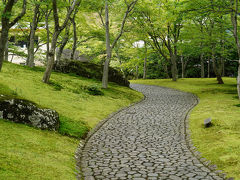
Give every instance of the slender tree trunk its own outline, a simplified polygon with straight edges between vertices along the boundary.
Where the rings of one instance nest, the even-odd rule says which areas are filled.
[[[32,67],[34,66],[34,48],[35,38],[35,34],[37,27],[37,22],[38,24],[37,20],[39,11],[40,4],[36,4],[35,7],[34,12],[34,16],[32,20],[30,34],[29,42],[28,53],[28,57],[27,66]]]
[[[60,27],[59,22],[58,9],[57,4],[57,0],[52,0],[52,5],[55,28],[52,39],[51,46],[49,53],[49,60],[48,60],[46,69],[44,73],[43,79],[41,80],[45,83],[48,83],[51,75],[52,70],[54,63],[55,57],[55,53],[57,41],[59,35],[65,28],[68,25],[70,17],[76,6],[77,7],[78,7],[81,1],[77,0],[74,0],[72,3],[71,7],[68,8],[68,11],[64,21],[62,25]]]
[[[56,58],[56,63],[58,64],[61,60],[62,55],[64,48],[66,45],[68,41],[68,37],[64,37],[64,39],[62,41],[57,53]]]
[[[143,79],[146,79],[147,69],[147,46],[145,41],[144,40],[145,49],[145,53],[144,62],[144,66]]]
[[[165,72],[167,79],[171,79],[170,78],[168,70],[168,66],[166,62],[164,63],[163,64],[164,72]]]
[[[136,67],[136,79],[140,78],[139,77],[138,68],[139,70],[138,64]]]
[[[222,59],[222,77],[226,76],[225,75],[225,61],[226,60]]]
[[[200,56],[201,66],[201,78],[204,78],[205,76],[204,62],[204,55],[202,52]]]
[[[6,45],[6,44],[8,40],[7,37],[8,39],[8,33],[9,29],[5,27],[6,28],[2,28],[2,30],[0,40],[0,72],[1,70],[4,58],[5,51]]]
[[[63,39],[60,44],[61,44],[57,53],[56,58],[56,63],[58,64],[61,60],[61,58],[64,48],[68,42],[69,38],[70,23],[69,23],[66,28],[66,31],[64,36]]]
[[[184,64],[184,60],[183,56],[181,56],[182,70],[182,78],[184,78],[185,71],[184,67],[185,65]]]
[[[210,54],[208,57],[208,78],[210,78]]]
[[[7,61],[8,61],[8,55],[9,51],[8,53],[9,43],[8,38],[7,36],[7,41],[4,54],[4,60]]]
[[[214,72],[217,78],[218,84],[224,84],[224,83],[221,76],[221,71],[220,73],[216,63],[215,54],[215,49],[213,46],[212,51],[213,68]]]
[[[104,65],[102,81],[102,87],[106,89],[107,87],[108,89],[108,79],[109,65],[111,58],[112,54],[112,50],[110,44],[110,40],[109,23],[109,15],[108,0],[106,0],[105,5],[105,25],[106,41],[106,51],[107,55]]]
[[[176,56],[175,55],[171,55],[171,63],[172,63],[171,67],[172,75],[172,79],[173,81],[177,81],[177,76],[178,74],[177,69]]]
[[[14,5],[17,1],[13,0],[7,0],[9,1],[5,2],[6,4],[2,12],[1,13],[1,20],[2,30],[0,38],[0,70],[1,72],[3,62],[4,60],[4,56],[5,52],[6,44],[8,40],[8,37],[9,29],[14,25],[25,15],[26,11],[26,0],[23,0],[22,9],[21,13],[15,18],[10,22],[10,18],[12,14],[12,9]]]
[[[233,27],[233,34],[235,39],[235,43],[238,51],[238,59],[239,57],[238,64],[238,71],[237,82],[237,86],[238,96],[240,100],[240,46],[238,34],[238,17],[237,19],[238,13],[238,0],[231,0],[232,7],[231,20]]]
[[[49,22],[49,16],[51,12],[51,10],[49,13],[47,9],[45,16],[45,23],[47,34],[47,41],[46,45],[47,47],[46,58],[46,62],[48,62],[49,58],[49,53],[50,47],[49,43],[50,45],[50,36],[49,25],[48,20]],[[48,5],[47,8],[48,10]]]
[[[54,32],[52,39],[51,46],[51,48],[49,52],[49,60],[48,60],[46,69],[44,74],[42,82],[43,81],[44,83],[48,83],[50,78],[51,74],[55,59],[55,53],[57,41],[57,39],[60,33],[61,32],[58,31]]]
[[[73,29],[73,44],[71,56],[72,61],[74,58],[75,52],[77,48],[77,42],[78,40],[77,35],[77,31],[75,19],[75,15],[71,20],[72,21]]]
[[[122,65],[122,62],[120,57],[119,54],[118,48],[115,48],[116,55],[118,60],[120,64],[120,69],[123,74],[123,78],[127,78],[126,77],[124,70],[121,65]]]
[[[146,79],[147,69],[147,57],[145,57],[144,60],[144,66],[143,79]]]

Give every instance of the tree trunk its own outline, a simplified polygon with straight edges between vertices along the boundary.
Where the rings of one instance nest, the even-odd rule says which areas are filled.
[[[163,63],[164,73],[165,71],[167,79],[171,79],[170,78],[168,70],[168,66],[167,63]]]
[[[239,100],[240,100],[240,46],[238,34],[238,17],[237,19],[238,13],[238,0],[235,0],[235,3],[234,0],[231,0],[232,7],[231,20],[233,27],[233,34],[235,39],[235,43],[238,51],[238,55],[239,59],[238,64],[238,69],[237,84],[237,88]]]
[[[8,38],[7,36],[7,41],[4,54],[4,60],[7,61],[8,61],[8,55],[9,51],[8,53],[9,43]]]
[[[126,77],[124,70],[121,65],[122,65],[122,62],[120,57],[119,54],[118,50],[120,50],[118,48],[120,47],[116,48],[115,49],[116,55],[118,60],[120,64],[120,69],[123,74],[123,78],[127,78]]]
[[[111,58],[112,54],[112,50],[110,45],[110,41],[109,24],[109,13],[108,4],[108,0],[106,0],[105,5],[105,25],[106,41],[106,52],[107,56],[104,64],[103,74],[102,81],[102,88],[108,88],[108,79],[109,65]]]
[[[22,9],[21,13],[15,18],[10,22],[10,18],[12,14],[12,9],[14,5],[17,1],[13,0],[8,0],[1,14],[1,18],[2,30],[0,38],[0,71],[1,71],[4,58],[4,56],[7,40],[8,42],[8,33],[10,28],[14,25],[25,15],[26,11],[26,0],[23,0]]]
[[[68,42],[69,38],[70,23],[69,23],[66,28],[66,31],[64,36],[63,39],[60,44],[61,44],[57,53],[56,58],[56,63],[58,64],[61,60],[61,58],[64,48]]]
[[[35,38],[35,34],[37,27],[38,22],[37,22],[39,10],[40,4],[36,4],[35,7],[34,12],[34,16],[32,20],[30,34],[29,42],[28,53],[28,57],[27,66],[32,67],[34,66],[34,48]]]
[[[46,57],[46,62],[48,62],[49,58],[49,53],[50,45],[49,47],[50,42],[50,38],[49,23],[48,23],[50,12],[51,14],[51,10],[49,13],[47,9],[45,16],[45,23],[47,34],[47,43],[46,44],[47,48]],[[47,8],[48,10],[48,5]]]
[[[77,48],[77,39],[78,41],[77,35],[77,31],[76,27],[75,16],[70,20],[72,21],[73,29],[73,34],[74,32],[73,37],[73,43],[71,57],[72,61],[74,58],[75,52]]]
[[[208,57],[208,78],[210,78],[210,54]]]
[[[224,84],[224,83],[221,76],[221,72],[219,72],[219,70],[217,66],[215,56],[215,51],[214,53],[215,49],[213,47],[212,51],[212,55],[213,65],[213,69],[215,74],[217,78],[218,84]]]
[[[139,77],[138,68],[138,64],[136,67],[136,79],[140,78]]]
[[[204,78],[205,76],[204,62],[204,55],[202,52],[200,56],[201,66],[201,78]]]
[[[145,48],[145,53],[144,62],[144,66],[143,79],[146,79],[147,67],[147,49],[146,42],[144,42]]]
[[[222,63],[222,77],[225,77],[225,60],[223,58]]]
[[[171,63],[172,63],[171,67],[172,75],[172,79],[173,81],[177,81],[177,76],[178,74],[177,69],[176,56],[175,55],[171,55]]]
[[[184,68],[184,60],[183,56],[181,56],[182,70],[182,78],[184,78],[185,69]]]
[[[55,31],[52,38],[51,47],[51,48],[49,52],[49,60],[48,60],[46,69],[42,80],[44,83],[48,83],[51,75],[52,70],[54,63],[55,57],[55,53],[57,41],[57,39],[60,33],[58,30],[56,33]]]
[[[7,41],[8,41],[8,33],[9,29],[5,27],[5,29],[2,25],[2,31],[0,39],[0,70],[1,72],[2,65],[3,63],[5,50]]]
[[[68,25],[70,17],[76,6],[77,7],[78,7],[81,1],[77,0],[74,0],[72,3],[71,7],[68,8],[68,11],[63,23],[60,27],[59,22],[59,18],[58,13],[57,0],[52,0],[52,6],[54,21],[54,26],[55,26],[53,35],[51,44],[51,48],[49,52],[49,60],[48,60],[46,69],[44,73],[43,79],[41,80],[45,83],[48,83],[51,75],[52,70],[54,63],[55,57],[55,53],[57,41],[59,35],[65,28]]]
[[[66,45],[68,41],[68,37],[66,38],[65,36],[64,39],[62,41],[57,53],[56,58],[56,63],[58,64],[61,60],[62,55],[64,48]]]

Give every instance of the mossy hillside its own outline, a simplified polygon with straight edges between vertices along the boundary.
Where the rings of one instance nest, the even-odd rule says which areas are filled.
[[[96,80],[89,79],[77,76],[69,76],[71,75],[53,72],[51,78],[51,84],[43,84],[41,81],[43,74],[43,69],[39,68],[31,69],[9,63],[5,63],[2,71],[0,74],[0,82],[1,86],[0,90],[5,94],[7,90],[4,88],[8,87],[9,91],[7,93],[19,96],[24,99],[32,101],[43,107],[45,107],[56,110],[60,115],[60,132],[63,134],[79,137],[84,137],[90,128],[94,127],[99,121],[107,117],[111,113],[125,106],[127,106],[134,102],[138,101],[142,98],[141,94],[126,87],[119,86],[113,83],[109,83],[109,89],[101,89],[101,82]],[[86,87],[93,86],[91,85],[97,86],[99,90],[104,94],[102,95],[98,95],[96,96],[91,94]]]
[[[216,79],[180,79],[176,82],[169,80],[139,80],[131,81],[131,83],[135,83],[152,85],[156,85],[178,89],[186,92],[190,92],[196,94],[200,98],[200,102],[192,111],[189,119],[190,123],[191,137],[195,145],[202,154],[202,156],[210,160],[219,167],[219,169],[227,173],[229,177],[235,177],[236,179],[240,179],[240,130],[239,132],[240,126],[239,105],[240,103],[237,97],[236,80],[235,78],[224,78],[225,85],[218,85]],[[203,123],[206,118],[211,117],[214,125],[210,128],[204,128]]]
[[[65,73],[69,73],[76,74],[80,76],[93,79],[102,80],[103,72],[103,67],[101,64],[97,64],[90,62],[82,62],[74,60],[69,60],[71,61],[66,60],[64,61],[62,61],[56,64],[55,65],[54,69],[57,71]],[[128,87],[129,86],[129,82],[127,79],[123,78],[123,74],[119,71],[111,67],[109,67],[109,73],[108,78],[110,82],[114,82],[120,85],[126,86]]]
[[[55,109],[60,115],[60,133],[56,132],[36,129],[26,125],[13,123],[0,119],[0,179],[66,179],[75,179],[75,164],[74,155],[80,139],[73,138],[67,136],[83,137],[91,127],[94,127],[98,122],[106,117],[111,113],[121,108],[141,99],[142,95],[128,88],[114,84],[110,84],[109,89],[103,91],[100,87],[101,82],[89,79],[57,73],[52,73],[51,84],[45,84],[41,82],[44,68],[30,68],[8,63],[4,63],[2,71],[0,74],[0,93],[17,98],[29,100],[41,107]],[[95,87],[104,94],[95,96],[88,92],[92,85],[95,92]],[[66,137],[60,134],[66,134]]]

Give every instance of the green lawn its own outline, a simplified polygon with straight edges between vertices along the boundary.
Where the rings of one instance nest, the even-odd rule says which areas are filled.
[[[229,177],[235,177],[236,179],[240,179],[240,108],[240,102],[237,97],[236,82],[236,78],[224,78],[225,84],[219,85],[215,79],[180,79],[176,82],[169,80],[139,80],[131,81],[131,83],[135,83],[152,85],[156,85],[178,89],[187,92],[195,93],[200,99],[200,103],[192,111],[189,119],[190,123],[191,137],[195,145],[202,154],[202,156],[210,160],[226,173],[227,173]],[[204,128],[203,123],[204,120],[210,117],[213,119],[214,126],[208,129]]]
[[[79,140],[60,135],[57,133],[46,131],[39,130],[23,125],[0,120],[0,179],[12,180],[13,179],[29,179],[33,180],[40,179],[59,179],[70,180],[75,179],[75,166],[74,153],[77,147]]]
[[[60,114],[60,128],[59,132],[42,131],[29,126],[13,123],[0,119],[0,179],[75,179],[75,165],[74,154],[80,138],[84,136],[90,128],[94,127],[98,122],[105,118],[111,113],[142,99],[143,95],[128,88],[119,86],[110,82],[109,89],[105,90],[100,89],[102,83],[98,81],[60,73],[53,73],[51,77],[51,84],[45,84],[41,82],[43,74],[43,69],[39,68],[32,69],[25,67],[9,63],[4,63],[2,71],[0,74],[0,94],[6,94],[18,97],[32,101],[43,107],[54,109]],[[99,87],[98,89],[102,91],[104,95],[100,96],[96,96],[89,94],[87,88],[94,86]],[[72,136],[71,137],[63,136],[64,135]]]

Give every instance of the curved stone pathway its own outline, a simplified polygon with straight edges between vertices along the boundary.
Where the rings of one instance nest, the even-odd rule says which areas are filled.
[[[171,89],[154,86],[140,85],[131,85],[133,89],[137,90],[143,93],[147,97],[144,101],[120,112],[108,120],[87,142],[82,152],[82,156],[81,165],[84,179],[89,180],[127,179],[142,180],[196,180],[200,179],[203,180],[222,179],[203,165],[196,157],[194,157],[188,148],[185,139],[185,118],[187,113],[196,103],[196,99],[193,95]]]

